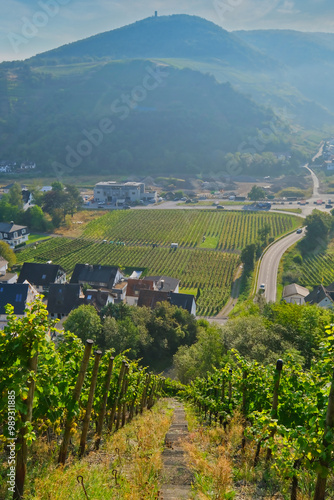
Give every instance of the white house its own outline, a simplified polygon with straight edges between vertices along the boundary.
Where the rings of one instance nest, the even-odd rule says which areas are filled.
[[[305,302],[305,297],[309,295],[309,290],[297,284],[293,283],[284,287],[282,296],[282,300],[283,300],[288,303],[300,304],[304,304]]]
[[[6,283],[0,283],[0,329],[3,329],[7,324],[7,315],[5,309],[6,304],[11,304],[14,308],[14,314],[18,317],[25,317],[25,310],[28,304],[32,302],[36,297],[38,293],[32,286],[30,283],[26,282],[20,284],[16,283],[12,284]]]
[[[27,241],[29,236],[29,234],[27,226],[21,226],[14,224],[14,221],[9,223],[0,223],[0,240],[2,240],[9,244],[10,247],[13,248]]]
[[[106,182],[101,182],[95,185],[94,192],[94,200],[99,203],[108,203],[116,206],[127,203],[140,202],[140,201],[155,202],[157,201],[157,192],[145,192],[145,183],[134,182],[118,183],[114,181],[108,181]]]

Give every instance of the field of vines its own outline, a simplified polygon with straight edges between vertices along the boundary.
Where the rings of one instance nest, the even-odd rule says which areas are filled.
[[[230,296],[231,287],[237,267],[240,262],[239,253],[247,244],[256,240],[258,232],[266,223],[271,227],[271,236],[276,237],[295,228],[299,223],[297,218],[281,214],[228,212],[224,213],[207,210],[148,210],[142,211],[114,211],[90,222],[85,229],[80,239],[54,238],[23,250],[17,254],[18,264],[25,262],[39,262],[44,263],[50,260],[54,263],[60,264],[66,271],[69,277],[77,263],[84,263],[119,266],[121,268],[142,268],[146,275],[165,275],[180,279],[183,292],[190,290],[197,295],[197,314],[210,316],[218,314]],[[169,248],[172,242],[179,243],[179,248],[175,251]]]
[[[25,262],[39,262],[44,263],[49,260],[60,265],[65,269],[69,276],[72,272],[76,263],[85,263],[107,265],[114,265],[124,268],[130,267],[145,268],[147,275],[166,275],[180,279],[182,288],[189,288],[199,290],[199,295],[197,301],[197,313],[205,315],[214,315],[219,312],[229,297],[232,282],[240,257],[236,254],[196,249],[190,250],[184,249],[172,250],[168,248],[121,246],[115,244],[93,243],[89,240],[81,239],[74,240],[63,238],[55,238],[17,253],[18,264]]]
[[[304,258],[303,265],[302,263],[301,268],[302,276],[300,281],[303,286],[311,287],[319,285],[322,281],[325,286],[326,286],[334,282],[334,252],[329,252],[327,253],[321,253]]]
[[[282,214],[270,213],[221,212],[212,210],[131,210],[127,211],[113,211],[89,223],[83,234],[84,238],[97,240],[122,241],[131,246],[142,245],[151,245],[156,243],[162,246],[167,246],[176,241],[182,247],[189,247],[193,248],[202,245],[204,237],[215,241],[215,248],[221,250],[241,250],[248,244],[256,240],[258,231],[266,224],[270,224],[271,230],[270,237],[276,237],[296,228],[300,223],[296,217]]]
[[[184,394],[197,408],[202,417],[210,424],[219,422],[225,429],[234,413],[241,413],[244,427],[243,456],[248,455],[252,460],[254,470],[261,462],[275,474],[275,480],[281,481],[281,498],[322,500],[333,498],[334,477],[333,473],[334,457],[333,451],[334,447],[333,435],[334,427],[334,386],[333,363],[334,338],[333,329],[328,328],[324,336],[320,349],[321,358],[312,364],[310,370],[305,371],[291,356],[287,355],[286,364],[281,360],[277,361],[276,368],[259,364],[241,357],[237,351],[231,351],[231,361],[221,369],[214,372],[204,379],[197,378],[191,385],[185,387]]]

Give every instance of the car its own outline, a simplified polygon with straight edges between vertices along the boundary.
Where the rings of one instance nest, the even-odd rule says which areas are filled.
[[[326,204],[325,207],[327,209],[332,209],[333,207],[333,205],[331,204]]]
[[[266,287],[264,283],[262,283],[259,288],[259,290],[264,292]]]
[[[219,209],[224,209],[224,206],[222,205],[217,205],[216,208]]]
[[[302,229],[300,228],[298,228],[296,232],[297,234],[301,234],[302,233]]]

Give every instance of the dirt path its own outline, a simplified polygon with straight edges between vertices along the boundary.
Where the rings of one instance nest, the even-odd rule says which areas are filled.
[[[165,448],[162,454],[163,464],[163,468],[162,479],[163,483],[159,499],[168,500],[187,500],[191,498],[191,485],[193,477],[192,473],[187,467],[185,459],[185,453],[181,445],[180,441],[185,439],[188,434],[188,428],[183,403],[176,400],[171,400],[174,410],[173,421],[165,437]]]
[[[237,303],[240,291],[240,284],[243,267],[240,265],[236,273],[232,286],[231,292],[231,296],[230,298],[223,308],[218,314],[216,317],[218,319],[226,318],[228,315],[232,310],[236,303]]]

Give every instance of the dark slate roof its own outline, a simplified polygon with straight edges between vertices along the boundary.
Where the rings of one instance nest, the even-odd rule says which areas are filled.
[[[29,283],[16,284],[4,284],[0,283],[0,315],[6,314],[5,309],[5,305],[10,304],[14,306],[14,313],[17,315],[23,315],[26,307],[26,303],[29,287]]]
[[[68,315],[71,311],[77,307],[82,303],[82,299],[80,299],[81,289],[80,284],[51,284],[50,287],[48,297],[48,303],[47,307],[49,314],[63,314]]]
[[[180,282],[180,280],[176,279],[166,276],[148,276],[143,279],[147,280],[154,281],[159,291],[160,290],[161,290],[169,292],[174,292]],[[161,289],[162,282],[163,280],[163,286]]]
[[[97,285],[101,286],[102,284],[108,288],[112,288],[115,283],[117,273],[119,269],[118,267],[112,266],[91,265],[85,264],[76,264],[71,278],[70,283],[87,283],[93,285]]]
[[[23,226],[17,225],[13,223],[0,223],[0,232],[9,233],[23,229],[27,229],[27,226]]]
[[[140,307],[145,306],[154,309],[156,305],[158,302],[167,301],[169,300],[169,292],[164,291],[148,290],[140,290],[138,302],[138,306]]]
[[[50,264],[30,263],[24,262],[23,266],[19,276],[18,283],[23,283],[26,279],[30,283],[37,286],[47,286],[52,283],[54,283],[57,277],[58,272],[61,271],[61,275],[65,272],[60,265]]]
[[[328,289],[322,285],[318,285],[320,286],[315,287],[310,294],[305,297],[305,302],[308,303],[313,304],[317,304],[319,303],[327,297],[328,298],[332,301],[334,300],[334,292],[326,290]]]
[[[173,293],[170,293],[170,302],[171,304],[184,309],[191,313],[193,304],[195,300],[195,299],[194,295],[190,294],[176,293],[171,292]]]
[[[102,308],[106,305],[108,298],[111,294],[110,291],[104,290],[87,289],[85,293],[85,299],[83,299],[83,303],[86,305],[93,305],[98,312],[100,312]]]

